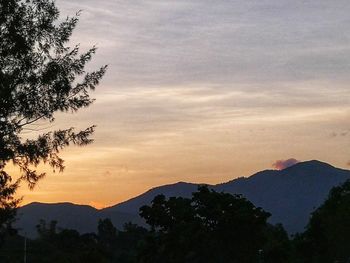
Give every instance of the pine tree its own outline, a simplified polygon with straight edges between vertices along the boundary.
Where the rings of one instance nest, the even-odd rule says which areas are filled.
[[[96,51],[95,46],[86,52],[80,52],[79,45],[69,47],[68,43],[79,18],[79,13],[63,20],[59,18],[59,11],[54,2],[50,0],[0,0],[0,210],[0,222],[1,226],[14,216],[12,212],[18,201],[12,197],[20,183],[27,183],[32,190],[35,185],[46,174],[37,171],[36,167],[43,162],[55,170],[62,172],[64,168],[64,161],[59,155],[60,151],[71,144],[80,145],[85,145],[92,142],[91,135],[96,127],[92,126],[80,131],[75,131],[72,127],[51,131],[44,132],[34,138],[28,139],[23,139],[23,133],[37,129],[38,122],[53,122],[57,112],[75,112],[82,108],[89,106],[93,101],[89,94],[99,83],[108,67],[104,66],[93,72],[87,72],[83,69],[91,59]],[[19,169],[19,178],[9,173],[6,169],[10,163]]]

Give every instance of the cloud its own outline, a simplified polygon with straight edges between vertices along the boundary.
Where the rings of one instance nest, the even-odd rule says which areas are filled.
[[[175,84],[179,85],[197,83],[211,83],[226,86],[231,83],[246,82],[278,84],[282,81],[317,80],[331,80],[333,89],[338,89],[333,81],[348,79],[350,52],[347,43],[350,30],[344,22],[350,10],[350,5],[341,1],[337,3],[323,0],[316,5],[309,1],[301,4],[290,0],[281,2],[276,0],[266,1],[218,1],[214,3],[208,0],[178,1],[115,1],[109,0],[103,1],[83,0],[57,0],[58,4],[62,12],[62,16],[72,14],[81,9],[83,13],[73,40],[82,43],[88,47],[96,43],[100,49],[95,59],[96,65],[108,63],[111,67],[103,82],[118,86],[146,86]],[[279,90],[286,90],[282,85]]]
[[[333,132],[329,135],[333,138],[336,137],[344,137],[350,135],[350,130],[343,130],[345,131],[337,132]]]
[[[57,0],[63,17],[83,8],[83,14],[72,39],[72,44],[80,42],[83,50],[95,44],[100,48],[88,67],[95,68],[109,63],[109,69],[101,84],[93,95],[97,103],[77,114],[56,116],[56,125],[63,128],[72,126],[83,129],[94,123],[99,127],[94,136],[95,143],[84,150],[69,148],[66,154],[67,165],[66,176],[80,185],[81,178],[86,178],[84,197],[109,204],[111,200],[129,197],[153,186],[178,181],[191,181],[215,183],[231,180],[233,176],[249,175],[261,168],[260,163],[270,163],[288,152],[303,159],[344,159],[343,145],[338,141],[347,129],[350,112],[349,100],[350,60],[350,28],[346,23],[350,9],[350,1],[287,1],[271,0],[232,1],[184,0],[173,1]],[[274,168],[282,169],[296,163],[289,160],[276,161]],[[332,133],[329,137],[338,137],[325,141],[325,132]],[[107,194],[110,190],[109,200],[102,200]],[[122,190],[115,193],[115,186]]]
[[[272,165],[275,169],[280,170],[282,170],[292,166],[300,162],[300,161],[293,158],[289,158],[291,159],[283,160],[278,160],[274,163]]]
[[[340,136],[344,136],[343,137],[348,135],[350,131],[344,131],[340,133]]]

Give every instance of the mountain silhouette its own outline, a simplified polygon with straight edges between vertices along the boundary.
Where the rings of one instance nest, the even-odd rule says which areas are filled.
[[[259,172],[249,177],[241,177],[225,183],[208,186],[216,191],[243,195],[257,206],[261,207],[272,214],[270,223],[282,223],[286,230],[291,234],[302,231],[306,225],[312,211],[323,203],[332,187],[336,186],[350,179],[350,171],[337,168],[323,162],[314,160],[298,163],[283,170],[267,170]],[[149,204],[156,195],[163,194],[168,197],[175,196],[190,197],[192,193],[197,190],[198,184],[180,182],[154,188],[134,198],[116,205],[100,210],[87,206],[75,205],[67,203],[57,204],[48,204],[32,203],[19,209],[19,219],[16,225],[31,234],[34,234],[35,226],[41,219],[50,220],[57,219],[60,227],[75,229],[83,233],[95,231],[98,219],[109,217],[119,229],[123,224],[129,221],[140,224],[144,223],[138,216],[138,210],[142,205]]]
[[[344,182],[350,178],[350,171],[336,168],[326,163],[314,160],[312,161],[302,162],[280,171],[272,170],[268,170],[260,172],[248,178],[237,179],[227,183],[215,186],[215,190],[233,193],[238,193],[243,195],[257,206],[261,207],[272,214],[269,222],[276,223],[282,223],[289,233],[302,232],[310,217],[310,213],[320,206],[327,197],[331,188]]]
[[[142,220],[137,213],[131,214],[115,211],[109,211],[99,210],[87,205],[80,205],[69,203],[46,204],[35,202],[19,208],[17,215],[18,219],[15,225],[19,230],[21,234],[25,234],[29,237],[35,237],[37,234],[36,227],[41,219],[45,220],[48,223],[53,220],[58,222],[57,227],[63,229],[74,229],[82,233],[87,233],[96,232],[99,219],[111,218],[112,222],[118,229],[122,229],[124,224],[127,222],[132,222],[140,225],[144,224]]]

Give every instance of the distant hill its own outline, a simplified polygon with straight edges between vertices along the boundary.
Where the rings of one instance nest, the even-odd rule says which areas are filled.
[[[310,213],[320,206],[327,197],[331,188],[344,182],[350,178],[350,171],[336,168],[326,163],[318,161],[308,161],[302,162],[280,171],[272,170],[263,171],[246,178],[237,179],[230,182],[215,186],[215,190],[233,193],[238,193],[242,194],[257,206],[261,207],[272,214],[269,222],[276,223],[282,223],[289,233],[302,232],[309,219]]]
[[[150,204],[153,199],[156,195],[163,194],[167,197],[177,196],[186,197],[191,197],[192,193],[196,191],[199,185],[195,184],[182,182],[179,182],[175,184],[166,185],[154,188],[138,196],[127,201],[121,203],[114,206],[103,209],[105,211],[114,211],[132,214],[138,214],[139,208],[146,204]]]
[[[276,223],[282,223],[289,233],[293,233],[303,231],[311,212],[325,200],[331,188],[340,184],[350,178],[350,171],[337,168],[325,163],[316,160],[299,163],[280,171],[276,170],[267,170],[259,172],[249,177],[243,177],[221,184],[208,186],[214,190],[243,195],[257,206],[261,207],[272,214],[269,222]],[[149,204],[156,195],[163,194],[168,197],[175,196],[190,197],[192,192],[197,190],[198,185],[189,183],[179,182],[179,183],[157,187],[127,201],[105,209],[97,210],[88,206],[80,206],[66,203],[60,204],[45,204],[33,203],[19,209],[19,220],[17,225],[32,234],[40,218],[48,220],[56,219],[61,227],[77,229],[81,232],[91,232],[96,230],[98,218],[110,217],[114,224],[119,228],[126,222],[131,221],[142,224],[142,220],[138,216],[138,209],[145,204]]]
[[[82,233],[96,232],[99,219],[110,218],[115,226],[120,230],[126,222],[132,222],[141,225],[144,223],[137,214],[131,214],[115,211],[110,211],[98,210],[90,206],[84,205],[78,205],[70,203],[45,204],[41,203],[31,203],[20,208],[18,212],[18,220],[16,223],[15,227],[19,229],[22,234],[25,232],[29,237],[35,237],[37,233],[36,230],[36,226],[42,218],[47,222],[55,219],[58,223],[58,228],[74,229]]]

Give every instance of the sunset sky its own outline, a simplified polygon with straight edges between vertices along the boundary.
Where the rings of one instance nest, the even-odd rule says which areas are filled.
[[[67,169],[61,174],[49,173],[32,192],[23,186],[18,193],[24,196],[24,203],[35,201],[46,202],[61,202],[65,201],[102,207],[112,205],[132,197],[156,186],[181,181],[205,183],[219,183],[269,168],[278,160],[293,158],[300,160],[318,159],[342,168],[349,168],[350,150],[350,2],[346,0],[297,1],[293,0],[239,0],[235,1],[183,0],[140,0],[130,1],[108,0],[56,0],[62,16],[73,15],[79,10],[83,10],[78,27],[73,34],[71,45],[80,43],[83,51],[96,44],[99,51],[88,68],[93,69],[109,63],[108,73],[92,96],[97,99],[93,105],[77,114],[59,114],[54,124],[41,124],[49,130],[74,126],[81,129],[96,123],[95,144],[83,148],[71,147],[62,153]]]

